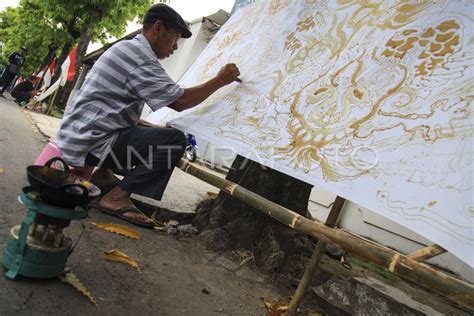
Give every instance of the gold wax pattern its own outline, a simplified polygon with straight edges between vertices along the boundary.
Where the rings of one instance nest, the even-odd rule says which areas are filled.
[[[177,126],[206,137],[216,143],[227,144],[239,154],[341,196],[417,231],[470,264],[466,249],[474,247],[473,229],[472,174],[474,167],[474,108],[474,18],[468,14],[474,5],[467,1],[329,0],[307,1],[269,0],[254,2],[238,10],[221,29],[182,80],[183,85],[188,87],[212,78],[226,62],[236,62],[242,75],[242,83],[233,83],[219,90],[194,110],[174,120]]]
[[[450,56],[461,47],[459,31],[461,25],[455,20],[447,20],[434,27],[429,27],[421,32],[415,29],[403,30],[401,34],[397,34],[387,41],[385,49],[382,54],[386,57],[392,57],[402,59],[411,50],[418,48],[417,52],[419,61],[415,63],[416,75],[421,76],[430,76],[439,67],[445,67]]]

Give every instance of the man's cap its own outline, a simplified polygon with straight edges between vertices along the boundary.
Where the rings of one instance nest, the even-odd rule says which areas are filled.
[[[192,34],[187,25],[179,14],[173,9],[165,4],[159,3],[149,8],[145,15],[143,20],[143,24],[152,23],[158,20],[160,20],[167,26],[175,28],[181,32],[181,38],[188,38],[192,36]]]
[[[22,48],[21,46],[21,50],[27,51],[27,49],[24,45]]]

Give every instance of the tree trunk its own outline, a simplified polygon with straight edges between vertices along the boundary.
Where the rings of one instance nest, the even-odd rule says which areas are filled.
[[[68,56],[71,50],[74,40],[72,38],[69,40],[64,44],[60,55],[55,66],[54,72],[52,77],[51,82],[52,83],[56,82],[59,78],[61,74],[61,66]]]
[[[88,30],[81,31],[81,35],[79,39],[76,53],[75,64],[75,73],[74,82],[76,82],[84,62],[84,58],[86,54],[88,46],[91,40],[91,38],[88,32]]]
[[[37,83],[35,87],[35,89],[37,89],[42,86],[41,85],[44,79],[45,75],[48,70],[46,67],[49,67],[54,57],[57,47],[55,44],[56,43],[52,43],[47,47],[49,48],[48,53],[40,67],[39,71],[44,70],[44,71],[41,78]]]
[[[222,192],[215,199],[198,206],[195,224],[201,232],[200,237],[209,249],[215,251],[221,251],[244,250],[252,252],[255,264],[264,272],[277,277],[279,281],[286,281],[296,278],[300,278],[313,249],[314,245],[306,235],[291,229]],[[238,156],[234,162],[226,178],[274,202],[290,209],[302,215],[307,217],[309,196],[313,186],[306,183],[242,157]]]
[[[42,64],[41,65],[41,69],[42,69],[50,65],[53,59],[57,49],[58,48],[56,44],[54,43],[52,43],[48,45],[48,53],[44,59]]]
[[[71,92],[74,87],[82,67],[87,49],[90,42],[90,36],[86,30],[82,31],[78,42],[75,59],[75,71],[74,80],[66,82],[65,86],[61,87],[56,98],[56,107],[64,110],[67,104],[67,101]]]

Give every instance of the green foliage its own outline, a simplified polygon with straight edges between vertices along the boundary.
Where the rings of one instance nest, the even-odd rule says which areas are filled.
[[[5,11],[0,13],[1,24],[0,39],[4,44],[2,52],[2,56],[6,61],[11,53],[16,52],[23,46],[28,47],[28,53],[26,57],[26,63],[22,69],[21,73],[25,76],[30,74],[40,66],[48,52],[50,44],[54,43],[59,46],[63,44],[70,35],[57,27],[51,19],[48,19],[46,13],[37,1],[21,1],[19,6],[15,8],[9,8]]]
[[[13,27],[18,16],[18,10],[7,7],[5,11],[0,12],[0,42],[2,42],[2,54],[0,58],[0,64],[5,67],[8,63],[8,55],[12,52],[9,52],[9,44],[8,46],[9,32],[10,28]]]
[[[92,41],[100,40],[105,41],[108,36],[122,36],[126,30],[127,21],[133,20],[137,15],[141,17],[149,6],[154,2],[151,0],[84,0],[80,1],[74,0],[42,0],[41,4],[50,14],[51,18],[64,27],[79,32],[87,32]]]
[[[50,43],[60,48],[68,41],[72,41],[74,46],[81,34],[85,32],[92,41],[100,40],[104,43],[109,36],[121,37],[124,33],[128,21],[132,20],[138,15],[140,19],[146,10],[154,1],[151,0],[28,0],[21,0],[19,6],[15,8],[8,8],[0,14],[0,42],[4,43],[1,54],[0,61],[5,61],[12,52],[18,51],[20,47],[24,46],[28,47],[27,62],[22,70],[22,75],[27,75],[40,66],[48,52]]]
[[[0,46],[0,69],[4,67],[8,64],[8,61],[6,57],[2,54],[3,48],[4,47]],[[2,45],[4,44],[2,43],[1,43]]]

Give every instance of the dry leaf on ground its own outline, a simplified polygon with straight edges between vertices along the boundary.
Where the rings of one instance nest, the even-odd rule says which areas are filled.
[[[289,314],[287,312],[288,308],[288,304],[283,301],[284,300],[278,300],[277,302],[273,303],[268,302],[263,298],[262,297],[262,302],[263,302],[266,308],[268,313],[266,314],[269,316],[285,316]]]
[[[70,285],[89,299],[91,303],[92,303],[97,307],[95,308],[99,308],[98,304],[97,303],[91,294],[87,289],[81,282],[73,273],[69,272],[66,272],[59,276],[59,277],[61,281]]]
[[[155,210],[152,214],[150,218],[152,219],[153,223],[154,227],[153,225],[154,230],[164,230],[164,224],[160,221],[157,218],[157,214],[158,210]]]
[[[120,262],[125,263],[131,266],[136,269],[137,269],[138,272],[141,272],[137,262],[126,254],[118,250],[114,249],[109,251],[104,252],[105,254],[105,258],[110,261]]]
[[[107,224],[101,223],[91,222],[91,224],[97,227],[113,233],[114,233],[133,239],[140,240],[141,236],[139,232],[128,227],[123,225],[115,224]]]
[[[5,173],[5,169],[0,167],[0,174],[4,174]]]
[[[216,198],[218,194],[213,192],[208,191],[207,194],[209,197],[210,198]]]

